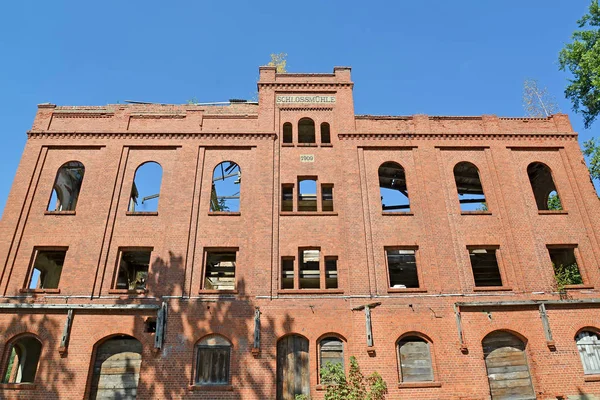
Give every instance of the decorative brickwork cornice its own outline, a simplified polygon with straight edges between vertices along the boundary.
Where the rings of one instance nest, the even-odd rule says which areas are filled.
[[[260,87],[273,87],[279,89],[300,89],[304,90],[311,89],[320,90],[326,88],[336,88],[343,87],[352,88],[354,84],[352,83],[337,82],[327,83],[296,83],[266,82],[259,82],[256,84]]]
[[[577,140],[577,133],[410,133],[406,132],[404,133],[341,133],[337,135],[340,140],[394,140],[431,139],[435,140],[440,139],[469,140],[477,139],[486,140],[494,139],[495,140],[524,138],[529,139],[550,139]]]
[[[36,131],[27,131],[29,139],[196,139],[213,138],[242,140],[247,139],[270,139],[272,140],[276,138],[276,133],[247,133],[225,132],[195,132],[183,133],[147,132],[61,132]]]

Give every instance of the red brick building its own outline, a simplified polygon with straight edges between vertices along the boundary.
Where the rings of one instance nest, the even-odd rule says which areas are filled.
[[[365,375],[377,370],[388,383],[389,399],[591,399],[600,397],[600,293],[600,206],[567,115],[538,118],[399,116],[354,115],[350,68],[335,68],[333,74],[276,74],[274,67],[260,67],[259,102],[197,105],[120,104],[97,107],[40,105],[1,221],[0,330],[0,397],[10,399],[154,398],[159,399],[289,399],[300,393],[323,399],[318,370],[324,361],[342,362],[347,371],[351,354],[356,356]],[[142,176],[142,167],[152,166],[151,174]]]

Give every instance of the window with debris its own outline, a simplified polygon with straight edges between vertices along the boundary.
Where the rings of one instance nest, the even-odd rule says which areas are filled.
[[[410,212],[410,205],[404,168],[400,164],[393,162],[386,162],[380,165],[378,170],[380,191],[382,210],[388,212]]]
[[[299,289],[320,289],[320,251],[317,249],[301,249],[299,252]]]
[[[132,290],[141,290],[143,291],[147,289],[147,281],[152,249],[127,249],[120,251],[120,255],[117,278],[116,282],[115,289]]]
[[[416,255],[416,249],[386,249],[387,262],[389,277],[389,287],[394,289],[413,288],[419,288],[419,282],[417,270]]]
[[[293,193],[294,185],[292,184],[283,184],[282,186],[281,211],[288,212],[294,211],[293,210]]]
[[[488,211],[488,207],[485,196],[483,187],[480,178],[479,171],[475,165],[469,162],[459,162],[454,168],[454,174],[460,207],[461,211]]]
[[[557,285],[561,290],[566,285],[572,285],[583,284],[583,280],[579,268],[575,254],[575,247],[573,246],[566,247],[554,246],[549,246],[548,249],[549,254],[553,267]]]
[[[577,347],[585,374],[587,375],[592,374],[600,374],[600,344],[599,333],[587,330],[586,330],[577,334],[576,339],[575,337]]]
[[[128,209],[129,212],[158,212],[158,207],[162,177],[162,167],[156,162],[151,161],[141,164],[135,171],[130,197]]]
[[[309,118],[301,118],[298,123],[298,143],[316,143],[315,124],[313,120]]]
[[[241,170],[236,162],[226,161],[217,165],[213,172],[212,187],[211,191],[210,208],[210,212],[240,212]]]
[[[84,165],[78,161],[71,161],[62,165],[59,169],[57,173],[47,210],[50,211],[75,211],[82,184],[85,171]]]
[[[327,337],[319,340],[319,363],[320,369],[325,368],[329,364],[333,365],[337,364],[342,366],[343,369],[344,365],[344,351],[343,341],[336,337]]]
[[[204,289],[209,290],[236,290],[236,281],[235,277],[236,269],[236,259],[237,253],[235,250],[221,251],[213,251],[211,250],[206,252],[206,263],[205,272]]]
[[[219,335],[210,335],[199,342],[196,346],[196,368],[194,381],[196,385],[225,385],[229,384],[231,349],[231,343],[226,339]]]
[[[46,249],[36,249],[34,252],[34,262],[30,277],[28,288],[31,289],[56,289],[59,287],[59,283],[66,255],[66,249],[54,249],[50,250]]]
[[[33,336],[26,335],[8,343],[7,347],[9,354],[5,359],[7,363],[5,367],[4,374],[3,383],[34,383],[40,357],[42,348],[41,342]]]
[[[332,212],[334,211],[333,202],[333,185],[331,184],[323,184],[321,185],[322,207],[322,211],[327,212]]]
[[[424,382],[433,381],[434,379],[430,348],[430,343],[423,339],[417,336],[407,336],[398,341],[397,346],[397,350],[400,368],[400,382]]]
[[[475,286],[478,287],[487,287],[502,286],[502,282],[495,248],[469,248],[469,255],[473,273]]]
[[[283,143],[289,144],[293,143],[292,123],[287,122],[283,124]]]
[[[547,165],[540,162],[534,162],[528,165],[527,172],[538,210],[562,210],[563,208],[553,179],[551,170]]]
[[[299,189],[298,194],[298,211],[303,212],[317,211],[317,182],[316,178],[307,178],[300,178],[298,184]]]
[[[323,122],[322,124],[321,122],[321,143],[325,144],[329,144],[331,143],[330,126],[327,122]]]

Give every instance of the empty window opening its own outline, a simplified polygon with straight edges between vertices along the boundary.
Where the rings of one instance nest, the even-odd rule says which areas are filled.
[[[41,343],[35,337],[27,336],[17,340],[9,346],[9,353],[6,370],[4,376],[3,383],[32,383],[34,382],[42,347]]]
[[[144,327],[144,332],[149,333],[154,333],[156,332],[157,322],[156,318],[148,318],[145,320]]]
[[[28,288],[31,289],[58,289],[60,279],[66,255],[66,250],[36,250],[35,258]]]
[[[299,251],[299,285],[300,289],[320,289],[320,251],[317,249],[305,249]]]
[[[298,204],[298,211],[304,212],[307,211],[317,211],[317,183],[316,179],[305,178],[299,180]]]
[[[400,382],[425,382],[434,380],[430,349],[430,343],[421,338],[414,336],[409,336],[398,341],[397,350],[399,359],[400,371]]]
[[[323,339],[319,342],[320,352],[320,367],[321,369],[325,367],[329,364],[333,365],[337,364],[338,365],[344,366],[344,361],[343,342],[339,338],[333,337],[328,337]]]
[[[221,163],[216,166],[213,172],[213,177],[210,204],[210,211],[215,212],[240,212],[241,169],[235,162],[226,161]]]
[[[496,249],[489,249],[476,248],[474,249],[469,249],[469,255],[473,273],[475,285],[477,287],[481,287],[502,286],[502,281],[496,255]]]
[[[225,385],[229,383],[231,348],[229,341],[222,337],[217,335],[212,335],[201,340],[196,347],[196,360],[195,385]]]
[[[383,211],[400,212],[410,212],[410,207],[404,168],[400,165],[394,162],[385,162],[380,166],[378,171],[381,201]]]
[[[77,161],[72,161],[64,164],[60,167],[57,173],[54,184],[49,204],[47,210],[50,211],[75,211],[85,171],[83,164]]]
[[[414,249],[388,249],[386,251],[390,285],[391,288],[419,288],[419,283],[417,269],[416,258]]]
[[[157,212],[162,178],[162,168],[157,162],[147,162],[140,165],[136,170],[132,187],[128,210],[130,212]]]
[[[338,276],[337,261],[337,257],[325,257],[325,279],[326,289],[338,289]]]
[[[321,143],[328,144],[332,143],[331,142],[330,131],[330,126],[328,123],[324,122],[321,125]]]
[[[576,337],[576,341],[577,349],[579,353],[585,374],[600,374],[600,341],[599,336],[596,332],[588,331],[581,331]]]
[[[205,272],[204,289],[211,290],[235,290],[235,283],[236,257],[237,253],[234,251],[208,251],[206,254],[206,265]]]
[[[281,281],[281,289],[294,289],[294,258],[288,257],[283,257],[281,263],[282,272]]]
[[[135,290],[147,290],[147,281],[151,254],[151,250],[122,250],[120,259],[116,285],[116,289]]]
[[[461,211],[486,211],[488,210],[484,192],[477,167],[473,164],[468,162],[460,162],[454,168],[454,174]]]
[[[282,187],[281,211],[289,212],[293,211],[293,185],[287,184],[283,184]]]
[[[573,247],[567,248],[555,248],[553,247],[548,249],[553,266],[556,282],[560,289],[567,285],[583,284],[583,280],[580,272]]]
[[[292,125],[291,123],[287,122],[283,124],[283,143],[291,143],[293,142]]]
[[[333,185],[329,184],[324,184],[321,186],[322,204],[322,211],[327,212],[327,211],[331,212],[334,211],[333,202]]]
[[[313,120],[309,118],[301,118],[298,123],[298,143],[316,143],[315,130],[315,124]]]
[[[563,210],[562,205],[555,186],[550,168],[544,164],[539,162],[535,162],[528,165],[527,171],[530,182],[538,210]]]

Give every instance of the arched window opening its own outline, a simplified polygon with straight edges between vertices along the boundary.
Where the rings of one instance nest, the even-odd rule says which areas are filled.
[[[488,209],[482,185],[477,167],[473,164],[469,162],[460,162],[454,168],[454,174],[461,211],[487,211]]]
[[[210,212],[240,212],[241,174],[241,168],[235,163],[228,160],[217,165],[213,172],[212,188],[211,192],[210,207]]]
[[[552,176],[550,168],[545,164],[538,162],[534,162],[528,165],[527,171],[530,182],[538,210],[562,210],[563,208],[555,185]]]
[[[283,143],[292,143],[293,141],[292,124],[288,122],[285,122],[283,126]]]
[[[425,382],[434,380],[430,349],[430,343],[419,337],[415,336],[409,336],[398,341],[397,347],[400,369],[400,382]]]
[[[218,335],[211,335],[201,340],[196,346],[196,368],[194,381],[196,385],[224,385],[229,384],[231,349],[231,343],[226,339]]]
[[[584,374],[600,374],[600,341],[599,336],[596,332],[588,331],[583,331],[576,335],[576,343],[584,371]]]
[[[316,179],[308,178],[299,179],[298,204],[298,211],[317,211],[317,183]]]
[[[321,143],[326,144],[330,144],[331,142],[330,130],[330,126],[327,122],[323,122],[322,124],[321,122]]]
[[[313,120],[309,118],[301,118],[298,123],[298,143],[316,143],[315,124]]]
[[[525,343],[513,334],[502,331],[496,331],[487,335],[482,342],[486,367],[489,381],[491,398],[493,400],[526,399],[536,399],[536,395],[533,388],[525,350]]]
[[[378,171],[381,201],[383,211],[398,212],[410,212],[410,205],[404,168],[396,162],[385,162],[380,166]]]
[[[60,167],[57,173],[54,184],[49,204],[47,210],[50,211],[75,211],[85,171],[83,164],[77,161],[72,161],[64,164]]]
[[[310,396],[310,379],[309,356],[309,343],[307,339],[298,335],[290,335],[280,339],[277,343],[277,370],[276,375],[277,379],[276,400],[291,400],[295,399],[297,395],[303,395]]]
[[[128,399],[135,400],[137,395],[137,390],[142,359],[142,344],[136,339],[130,336],[124,335],[119,335],[106,340],[97,347],[93,368],[93,372],[90,393],[90,400],[103,399]]]
[[[30,335],[16,340],[8,347],[9,355],[3,381],[5,383],[32,383],[34,382],[42,347],[40,341]]]
[[[326,337],[319,342],[319,350],[320,368],[323,369],[329,364],[335,365],[336,364],[344,366],[344,361],[343,344],[342,340],[336,337]]]
[[[157,162],[147,162],[140,165],[135,172],[130,198],[128,212],[157,212],[162,178],[162,168]]]

